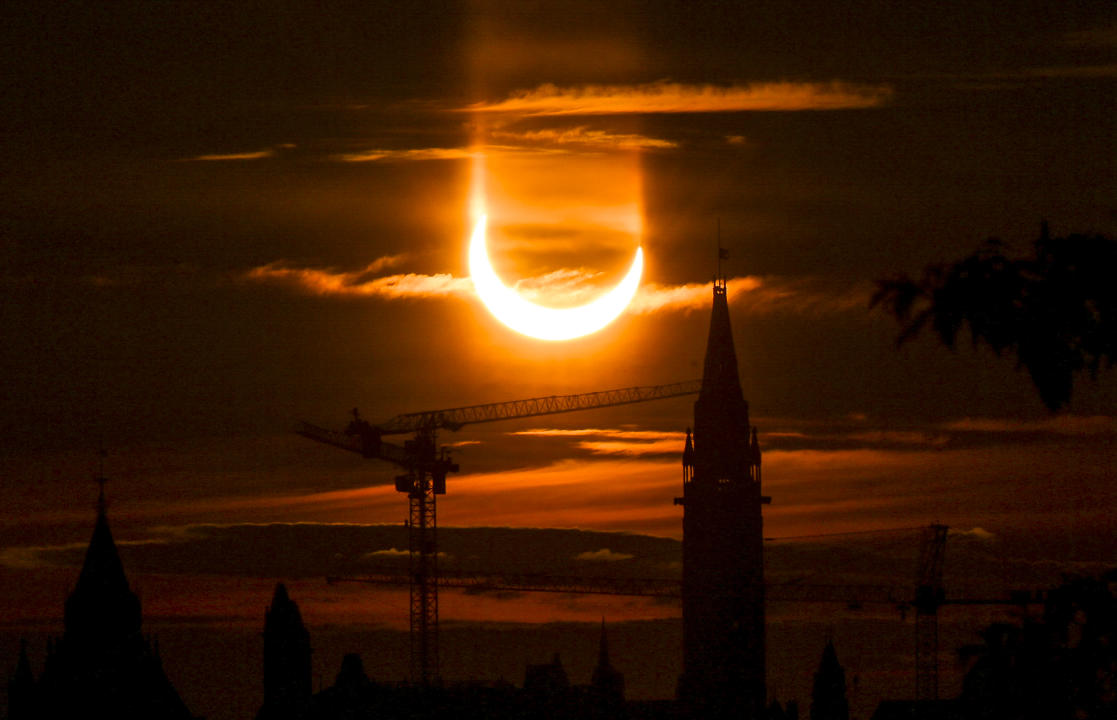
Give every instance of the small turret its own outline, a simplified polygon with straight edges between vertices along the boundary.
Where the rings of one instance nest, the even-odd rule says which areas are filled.
[[[602,618],[598,661],[592,677],[592,687],[599,702],[609,706],[624,705],[624,675],[611,666],[609,655],[605,622]]]
[[[293,720],[308,717],[311,710],[312,700],[312,679],[310,639],[297,604],[290,599],[287,589],[283,583],[277,583],[270,608],[266,611],[264,637],[264,700],[256,720]]]
[[[21,639],[19,656],[16,667],[10,677],[8,687],[8,711],[7,716],[9,720],[23,720],[33,717],[35,713],[35,681],[27,654],[27,640]]]
[[[846,692],[845,673],[837,658],[832,640],[828,640],[821,657],[818,669],[814,676],[810,714],[810,720],[848,720],[849,712]]]

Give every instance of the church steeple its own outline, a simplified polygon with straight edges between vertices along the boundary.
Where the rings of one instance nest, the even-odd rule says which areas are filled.
[[[191,715],[164,673],[157,650],[142,634],[140,601],[130,588],[108,521],[103,478],[98,478],[99,491],[94,529],[77,582],[65,603],[63,637],[50,643],[43,673],[36,685],[34,717],[111,717],[117,720],[145,720],[149,718],[187,720]]]
[[[65,609],[66,639],[90,635],[120,638],[140,636],[141,613],[139,600],[131,590],[108,521],[103,478],[98,478],[99,493],[95,526],[75,588],[66,602]]]

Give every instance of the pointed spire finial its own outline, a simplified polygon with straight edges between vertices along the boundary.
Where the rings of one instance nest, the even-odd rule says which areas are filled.
[[[104,471],[104,462],[107,455],[102,438],[99,442],[98,455],[98,471],[94,481],[98,484],[99,490],[97,504],[97,510],[99,515],[104,515],[107,507],[105,495],[105,485],[107,482]]]
[[[99,515],[103,515],[106,513],[107,505],[105,494],[105,486],[107,479],[100,473],[94,480],[99,485],[99,491],[97,503],[97,510]]]
[[[610,667],[605,619],[602,615],[599,647],[599,656],[598,663],[600,667],[605,668]]]
[[[721,240],[720,217],[717,220],[717,273],[715,279],[715,290],[719,289],[724,292],[726,285],[726,278],[722,270],[722,261],[728,259],[728,250],[721,245]]]

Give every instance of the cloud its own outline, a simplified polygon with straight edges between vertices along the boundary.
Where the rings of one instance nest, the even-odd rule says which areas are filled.
[[[629,430],[609,428],[535,428],[519,431],[515,431],[508,434],[515,435],[549,437],[573,437],[598,436],[646,441],[665,440],[680,440],[684,436],[680,433],[650,430]]]
[[[226,153],[204,154],[188,158],[184,158],[184,161],[191,162],[214,162],[237,161],[248,161],[264,159],[275,157],[278,149],[293,149],[297,145],[290,143],[285,143],[273,147],[256,151],[252,151],[235,153]]]
[[[601,277],[603,273],[591,271],[585,268],[563,268],[542,275],[520,279],[513,283],[514,289],[523,297],[532,302],[556,306],[571,307],[589,302],[602,291],[593,282]]]
[[[294,267],[281,260],[254,268],[242,274],[242,280],[285,285],[316,295],[403,299],[474,295],[472,280],[447,273],[429,274],[408,273],[369,278],[377,272],[400,264],[405,256],[393,255],[379,258],[358,271]],[[744,310],[752,314],[787,312],[817,316],[864,308],[871,291],[866,287],[830,284],[819,278],[747,277],[728,279],[728,296],[731,302],[741,301]],[[545,274],[516,280],[511,286],[527,300],[556,307],[570,307],[590,301],[602,291],[596,282],[603,274],[584,268],[562,268]],[[704,311],[709,309],[710,283],[687,283],[676,285],[645,282],[641,286],[625,312],[638,315],[666,312]]]
[[[835,81],[827,83],[807,83],[786,81],[727,86],[682,84],[663,81],[636,85],[586,85],[578,87],[561,87],[551,84],[543,84],[532,90],[521,90],[500,101],[470,105],[463,110],[473,112],[515,113],[527,116],[676,113],[703,113],[757,111],[831,110],[876,107],[886,102],[892,95],[892,87],[885,85],[863,85]]]
[[[950,536],[966,537],[984,541],[994,540],[997,536],[993,533],[980,527],[974,527],[968,530],[952,528],[948,531]]]
[[[685,439],[683,433],[645,430],[628,430],[599,428],[577,429],[541,428],[518,431],[511,434],[541,437],[590,437],[603,439],[580,440],[574,446],[580,449],[586,450],[595,455],[604,455],[634,457],[665,455],[675,456],[681,453]]]
[[[518,142],[541,144],[576,145],[591,149],[610,149],[627,150],[650,149],[669,149],[679,147],[676,142],[655,138],[633,133],[614,133],[602,130],[591,130],[585,125],[571,128],[551,129],[518,132],[508,131],[496,131],[492,133],[493,137]]]
[[[461,148],[417,148],[401,150],[375,149],[352,153],[334,154],[333,159],[343,162],[355,163],[381,161],[386,162],[396,162],[473,159],[481,152],[477,149]]]
[[[615,552],[607,548],[603,548],[598,550],[581,552],[575,556],[575,559],[596,562],[614,562],[632,559],[634,555],[627,553],[623,553]]]
[[[1004,433],[1029,433],[1042,432],[1060,435],[1075,436],[1108,435],[1117,434],[1117,418],[1101,416],[1058,415],[1037,420],[1024,420],[1001,418],[964,418],[944,423],[941,427],[946,430],[969,432]]]
[[[740,300],[745,310],[754,314],[765,314],[779,312],[819,315],[864,308],[870,293],[868,288],[830,285],[818,278],[788,278],[747,276],[727,280],[727,297],[732,302]],[[684,311],[707,310],[709,306],[710,283],[690,283],[678,285],[665,285],[645,282],[641,287],[627,311],[636,315],[664,311]]]
[[[392,548],[373,551],[365,554],[365,557],[372,558],[390,557],[394,558],[405,557],[410,557],[410,552],[407,550],[403,550],[393,547]]]
[[[871,431],[850,433],[840,436],[842,439],[874,446],[881,445],[943,446],[947,444],[950,438],[945,434],[933,433],[911,430],[875,430]]]
[[[710,283],[692,283],[677,285],[666,285],[655,283],[643,283],[626,311],[635,314],[645,314],[663,311],[688,311],[707,309],[710,303]],[[753,277],[732,279],[728,286],[728,297],[732,299],[747,289],[752,289],[760,285],[760,279]]]
[[[324,269],[291,267],[281,261],[253,268],[242,275],[242,279],[255,282],[267,282],[287,285],[318,295],[377,297],[392,299],[400,299],[420,297],[442,297],[454,294],[469,294],[473,292],[472,283],[468,278],[456,278],[450,274],[437,274],[431,275],[411,273],[368,278],[370,274],[398,265],[405,257],[401,255],[380,257],[359,271],[349,272]]]
[[[23,546],[7,547],[0,549],[0,566],[15,569],[33,569],[62,564],[54,561],[48,556],[52,553],[61,552],[84,553],[88,543],[80,542],[54,546]]]

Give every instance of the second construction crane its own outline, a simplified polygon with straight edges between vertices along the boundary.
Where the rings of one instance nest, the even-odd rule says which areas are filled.
[[[609,407],[695,394],[702,388],[700,380],[665,385],[643,386],[588,393],[542,397],[399,415],[379,425],[373,425],[362,419],[356,409],[345,431],[330,430],[303,422],[296,430],[302,436],[359,454],[366,458],[389,461],[406,471],[395,479],[396,490],[409,497],[410,625],[412,678],[426,686],[438,678],[438,592],[436,496],[446,492],[446,475],[460,470],[445,451],[437,447],[437,432],[442,429],[457,430],[465,425]],[[383,440],[384,435],[412,434],[412,438],[400,446]]]

